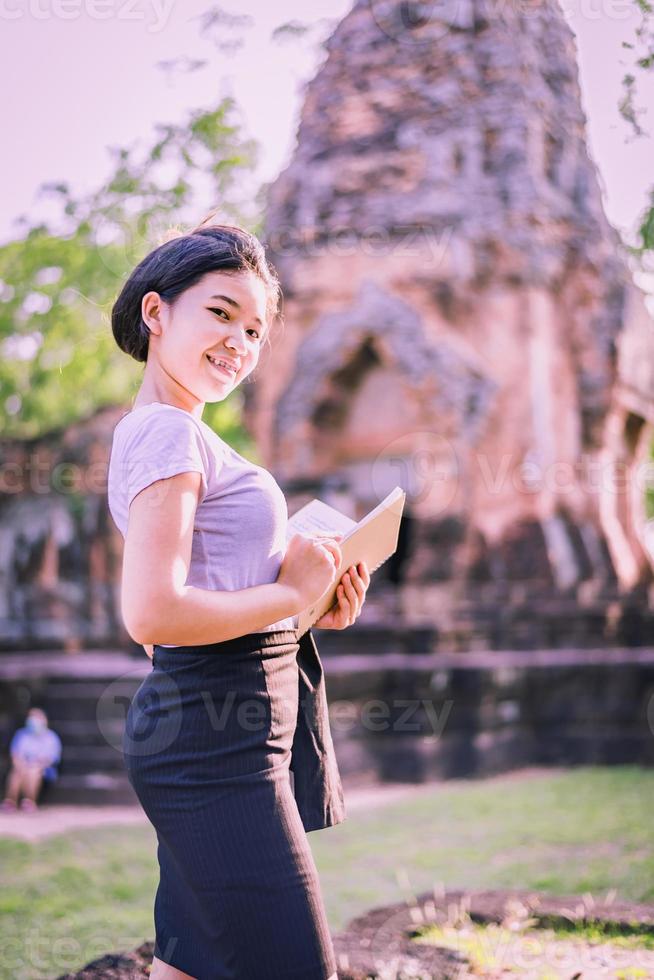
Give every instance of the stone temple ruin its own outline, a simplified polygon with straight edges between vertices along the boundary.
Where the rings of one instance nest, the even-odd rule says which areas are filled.
[[[264,239],[283,283],[285,324],[244,391],[246,422],[294,510],[315,494],[359,518],[397,483],[408,492],[398,551],[373,577],[363,614],[352,629],[319,635],[333,699],[349,702],[360,716],[371,697],[436,706],[447,727],[435,742],[424,712],[413,735],[374,731],[356,719],[346,731],[334,730],[344,780],[447,777],[535,763],[652,762],[653,650],[625,651],[617,647],[646,645],[651,635],[652,568],[647,551],[643,466],[649,458],[654,426],[654,352],[651,321],[603,210],[595,168],[587,152],[573,36],[554,0],[524,6],[468,0],[416,3],[357,1],[329,39],[326,60],[307,88],[293,160],[269,189]],[[118,610],[122,541],[107,511],[106,475],[113,428],[127,406],[112,406],[40,439],[0,443],[6,486],[0,500],[0,737],[4,749],[30,703],[41,704],[64,742],[63,776],[50,791],[63,800],[131,799],[119,746],[125,708],[151,664],[124,631]],[[69,480],[60,465],[75,469],[74,489],[59,488]]]
[[[488,615],[502,605],[528,608],[533,624],[493,625],[495,639],[508,644],[557,643],[553,621],[559,621],[567,642],[626,637],[636,615],[646,616],[652,569],[644,543],[645,501],[642,472],[654,434],[654,338],[642,296],[632,282],[618,237],[604,215],[596,170],[588,152],[572,32],[555,0],[529,5],[493,4],[486,0],[407,4],[359,0],[329,38],[325,62],[308,86],[291,162],[269,189],[264,239],[283,283],[285,325],[248,395],[247,416],[267,462],[298,498],[341,490],[334,502],[359,518],[398,482],[406,488],[411,527],[402,576],[407,620],[439,621],[450,641],[459,628],[464,642],[489,640]]]
[[[414,629],[421,650],[636,645],[646,643],[653,569],[645,544],[645,480],[654,426],[654,348],[652,324],[629,272],[620,241],[604,215],[596,171],[587,150],[573,36],[555,0],[519,6],[482,0],[413,4],[364,0],[355,3],[328,40],[325,62],[307,87],[293,159],[268,190],[264,239],[283,283],[285,325],[263,357],[252,384],[244,385],[245,417],[265,461],[286,491],[290,512],[316,494],[359,518],[397,483],[408,491],[398,553],[377,572],[351,642],[360,650],[366,627],[393,626],[405,640]],[[121,542],[106,506],[106,473],[112,430],[125,406],[115,406],[41,439],[2,445],[5,462],[40,470],[1,499],[0,647],[11,650],[66,646],[70,650],[129,642],[118,613]],[[44,492],[43,472],[72,461],[82,478],[74,493]]]

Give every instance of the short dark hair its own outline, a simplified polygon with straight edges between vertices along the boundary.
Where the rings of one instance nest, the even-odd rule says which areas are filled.
[[[147,361],[149,342],[149,330],[142,318],[141,311],[143,295],[155,290],[165,302],[172,303],[178,296],[197,282],[208,272],[215,271],[234,273],[252,271],[263,281],[267,291],[266,320],[268,326],[278,313],[281,291],[276,271],[268,261],[262,244],[254,235],[239,226],[202,223],[189,232],[180,234],[158,246],[145,256],[132,272],[122,288],[112,308],[111,317],[112,332],[119,348],[140,362]],[[267,326],[265,337],[270,332]]]

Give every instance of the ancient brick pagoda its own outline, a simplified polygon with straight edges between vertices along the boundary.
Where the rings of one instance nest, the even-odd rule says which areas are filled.
[[[291,511],[316,494],[359,516],[399,482],[409,499],[398,553],[374,578],[364,616],[354,630],[321,639],[365,649],[365,626],[382,625],[370,647],[407,645],[413,650],[644,644],[649,639],[651,564],[644,546],[644,489],[639,473],[654,438],[654,354],[651,322],[630,276],[619,240],[604,215],[595,167],[588,156],[573,37],[557,5],[411,4],[356,2],[328,40],[326,61],[307,87],[294,156],[268,193],[264,239],[284,285],[286,326],[264,352],[254,383],[245,385],[246,416],[263,458],[285,488]],[[31,486],[0,497],[0,528],[4,540],[0,596],[0,650],[127,646],[118,611],[121,540],[110,519],[98,472],[106,472],[113,426],[126,407],[117,405],[41,439],[0,446],[4,460],[24,470],[29,460],[51,470],[72,459],[81,474],[81,487],[72,494]]]
[[[406,488],[408,503],[397,555],[376,573],[361,620],[350,630],[320,632],[332,699],[362,708],[373,698],[454,705],[441,741],[429,742],[426,714],[412,738],[371,731],[360,722],[336,738],[343,778],[421,779],[497,771],[517,764],[651,763],[651,649],[628,653],[610,647],[651,643],[651,565],[644,546],[644,491],[638,472],[653,442],[654,360],[651,322],[602,207],[596,171],[587,153],[572,34],[556,4],[357,2],[329,39],[325,63],[307,88],[295,154],[269,192],[264,238],[284,284],[286,325],[263,355],[254,383],[245,385],[246,417],[264,459],[286,490],[290,512],[316,494],[358,517],[398,483]],[[112,406],[38,440],[0,444],[7,473],[29,473],[29,481],[0,497],[1,568],[0,619],[0,740],[6,746],[28,703],[41,703],[64,742],[62,777],[52,790],[62,800],[132,799],[120,755],[121,714],[150,665],[141,648],[129,643],[118,612],[122,541],[106,509],[106,472],[113,428],[127,406]],[[72,461],[78,479],[72,492],[46,479]]]
[[[643,542],[644,492],[633,493],[634,469],[646,456],[654,421],[654,343],[642,296],[632,282],[618,237],[604,215],[596,169],[588,154],[573,35],[557,3],[488,6],[485,2],[413,5],[357,1],[329,39],[325,62],[307,87],[294,155],[269,191],[264,238],[283,283],[285,324],[247,396],[248,418],[268,465],[297,497],[342,490],[338,503],[360,516],[398,482],[407,489],[412,534],[402,578],[413,590],[407,616],[465,619],[464,610],[513,599],[526,615],[538,618],[538,603],[569,624],[586,608],[594,637],[609,637],[629,601],[638,595],[642,614],[652,573]],[[533,635],[534,642],[555,642],[548,630]],[[520,644],[518,628],[504,639]],[[568,640],[583,641],[584,625]]]

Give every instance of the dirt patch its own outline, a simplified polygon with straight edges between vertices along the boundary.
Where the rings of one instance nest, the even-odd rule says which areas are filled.
[[[422,893],[414,903],[399,903],[370,910],[350,921],[345,929],[334,936],[339,980],[463,980],[482,977],[530,980],[545,977],[585,980],[620,977],[624,980],[654,977],[654,938],[654,905],[618,901],[610,894],[601,900],[588,896],[554,896],[535,891],[513,889],[466,892]],[[144,980],[153,956],[153,942],[146,942],[131,952],[109,954],[86,965],[79,973],[64,975],[57,980]],[[594,930],[592,936],[554,931],[583,927]]]
[[[477,892],[450,891],[443,894],[422,893],[413,904],[402,903],[373,909],[349,922],[345,930],[334,938],[339,968],[339,980],[458,980],[483,977],[539,980],[543,977],[590,980],[620,977],[624,979],[654,977],[654,949],[647,948],[646,941],[654,942],[654,905],[616,902],[613,896],[600,902],[591,896],[553,896],[529,890],[489,890]],[[596,933],[591,938],[574,932],[583,926]],[[567,936],[555,930],[571,930]]]

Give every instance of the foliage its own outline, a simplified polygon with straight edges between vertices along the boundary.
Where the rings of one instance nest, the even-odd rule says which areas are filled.
[[[214,108],[192,112],[183,124],[159,124],[143,153],[134,148],[111,148],[112,172],[106,183],[85,197],[75,197],[65,182],[42,184],[41,192],[55,199],[61,212],[56,230],[44,222],[27,227],[24,237],[0,247],[0,417],[5,437],[34,437],[52,428],[62,428],[104,406],[131,402],[141,382],[143,367],[118,350],[110,329],[110,310],[119,289],[132,267],[174,227],[185,220],[197,220],[221,201],[221,220],[258,231],[257,219],[237,196],[240,179],[256,165],[256,143],[241,138],[233,100],[227,96]],[[250,445],[239,420],[242,398],[238,390],[221,403],[206,406],[205,420],[240,446]]]
[[[623,42],[623,46],[631,55],[631,68],[625,72],[622,81],[623,93],[618,107],[621,115],[631,126],[634,136],[639,137],[647,135],[640,122],[640,118],[646,110],[637,104],[637,85],[639,73],[654,71],[654,8],[648,0],[632,0],[640,13],[640,21],[635,33],[633,42]],[[630,248],[631,253],[641,258],[654,249],[654,187],[650,189],[648,203],[643,212],[637,231],[637,244]]]

